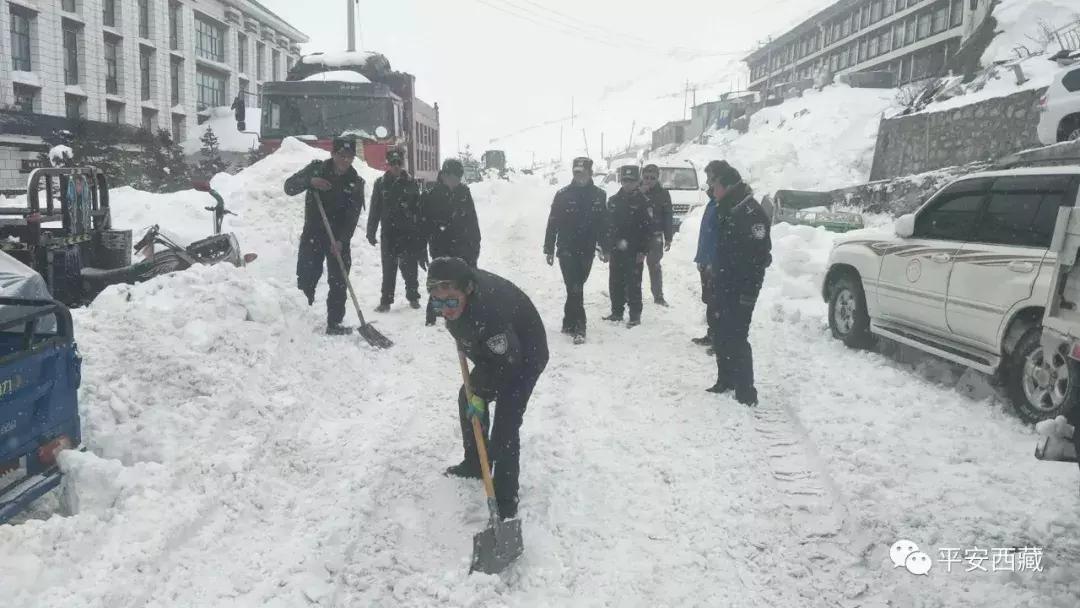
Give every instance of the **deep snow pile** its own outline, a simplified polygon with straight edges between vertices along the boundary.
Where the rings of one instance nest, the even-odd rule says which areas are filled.
[[[650,162],[680,163],[690,159],[700,171],[710,159],[727,159],[759,193],[771,193],[780,188],[818,190],[837,188],[867,181],[881,113],[894,104],[895,92],[891,90],[857,89],[842,85],[832,85],[820,91],[808,90],[802,96],[762,110],[752,115],[749,133],[742,134],[729,130],[710,132],[707,145],[689,144],[670,156]]]
[[[295,244],[304,198],[283,196],[282,181],[320,153],[295,140],[237,176],[219,175],[213,182],[240,216],[225,225],[261,257],[249,268],[206,267],[108,291],[74,318],[84,362],[81,402],[88,453],[63,456],[82,498],[82,513],[0,527],[0,604],[16,606],[554,606],[577,605],[880,606],[1076,606],[1080,585],[1072,575],[1079,551],[1074,467],[1041,464],[1030,455],[1035,437],[992,400],[973,399],[929,373],[940,365],[915,370],[882,355],[853,352],[828,338],[818,285],[834,234],[805,227],[775,226],[774,255],[752,329],[762,407],[755,412],[701,390],[713,380],[713,362],[688,340],[703,331],[692,229],[681,232],[664,261],[669,310],[647,304],[642,326],[631,330],[599,320],[606,311],[606,266],[598,262],[586,291],[590,340],[578,348],[551,330],[552,359],[529,407],[523,428],[522,513],[526,555],[504,576],[466,575],[472,536],[486,519],[480,485],[441,476],[442,468],[461,458],[455,399],[458,379],[452,341],[442,327],[424,328],[421,313],[399,305],[374,319],[396,345],[376,353],[357,340],[322,336],[325,289],[311,308],[294,289]],[[480,263],[525,287],[550,328],[558,327],[564,294],[559,271],[544,264],[540,246],[554,185],[524,176],[474,185],[484,240]],[[1044,549],[1043,573],[944,573],[921,578],[891,567],[887,547],[903,536],[927,547],[1039,546]],[[114,196],[117,225],[135,226],[154,217],[192,239],[209,231],[202,194],[148,195],[124,188]],[[352,276],[365,308],[377,303],[378,251],[356,238]],[[39,504],[35,516],[48,514],[52,498]]]

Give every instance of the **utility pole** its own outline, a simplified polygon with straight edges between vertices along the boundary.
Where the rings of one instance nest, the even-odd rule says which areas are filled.
[[[686,120],[687,116],[687,109],[689,93],[689,81],[687,80],[685,84],[684,91],[684,113],[683,120]]]
[[[560,157],[559,155],[560,165],[563,161],[563,136],[564,126],[560,123]]]
[[[589,151],[586,131],[583,127],[582,131],[585,148],[585,154],[588,158],[589,154]]]
[[[636,120],[632,122],[632,126],[628,143],[626,150],[628,151],[632,145],[632,143],[635,127],[636,129]]]
[[[356,34],[356,28],[355,3],[359,0],[346,0],[347,8],[347,16],[348,20],[347,24],[348,36],[348,52],[355,52],[356,48],[355,42]]]
[[[600,141],[600,157],[601,159],[605,158],[604,155],[604,134],[602,131]]]
[[[573,95],[571,99],[571,104],[570,127],[573,128],[574,124],[574,100]]]

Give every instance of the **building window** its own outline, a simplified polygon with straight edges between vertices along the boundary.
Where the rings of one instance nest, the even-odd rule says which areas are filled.
[[[901,12],[907,8],[907,4],[906,0],[895,0],[895,12]]]
[[[172,115],[172,137],[174,142],[182,142],[186,139],[185,118],[183,115]]]
[[[265,68],[264,70],[265,62],[265,47],[263,43],[260,42],[256,44],[256,71],[257,80],[264,80]]]
[[[225,62],[224,35],[225,31],[223,27],[204,18],[196,16],[196,54],[200,57],[221,63]]]
[[[81,119],[83,115],[82,109],[84,101],[81,97],[73,95],[65,95],[66,116],[68,119],[75,120]]]
[[[287,73],[292,70],[294,63],[294,59],[291,57],[287,57],[286,60],[286,67]]]
[[[916,28],[917,22],[916,18],[913,17],[907,20],[906,27],[905,44],[909,45],[914,43],[916,40]]]
[[[63,0],[61,4],[62,4],[62,10],[68,12],[76,12],[76,0]]]
[[[150,19],[149,0],[138,0],[139,24],[139,35],[141,38],[148,39],[151,37],[150,26]]]
[[[102,9],[103,7],[103,25],[110,27],[114,27],[117,25],[116,16],[116,4],[117,0],[103,0]]]
[[[170,39],[170,50],[180,50],[181,33],[182,9],[181,4],[170,4],[169,15]]]
[[[247,60],[248,40],[246,36],[238,33],[237,38],[237,49],[238,71],[245,74],[247,70]]]
[[[78,32],[73,25],[65,21],[62,30],[62,37],[64,56],[64,63],[65,85],[75,85],[79,84],[79,65]]]
[[[115,95],[119,93],[119,41],[106,36],[104,43],[104,54],[106,70],[106,93]]]
[[[226,82],[224,76],[205,70],[199,69],[196,74],[197,100],[197,105],[199,112],[212,107],[216,107],[225,105],[225,92]]]
[[[157,113],[155,110],[147,109],[142,109],[142,128],[153,133],[157,127]]]
[[[152,66],[153,58],[153,52],[148,49],[140,49],[140,82],[141,100],[146,101],[151,99]]]
[[[951,27],[955,27],[960,26],[963,22],[964,13],[963,0],[953,0],[951,7]]]
[[[891,45],[892,39],[892,35],[890,30],[886,29],[880,36],[879,53],[884,54],[889,53],[892,49]]]
[[[182,61],[172,57],[170,65],[170,80],[171,102],[173,106],[178,105],[182,102],[181,89],[182,81],[181,77],[182,65]]]
[[[874,36],[870,38],[868,45],[868,58],[873,58],[879,55],[879,36]]]
[[[274,49],[272,52],[272,79],[276,81],[280,80],[279,72],[280,68],[280,53]]]
[[[107,122],[111,124],[121,124],[124,109],[124,105],[117,102],[110,101],[106,102],[107,116]]]
[[[29,113],[34,113],[35,104],[36,90],[30,87],[15,84],[13,88],[14,90],[14,105],[17,111]]]
[[[264,88],[260,85],[256,85],[256,106],[260,106],[261,102],[262,88]]]
[[[10,28],[12,49],[13,71],[32,71],[30,38],[31,32],[30,17],[21,12],[12,11]]]
[[[948,20],[948,13],[949,7],[947,3],[942,3],[934,10],[933,17],[933,26],[932,33],[937,34],[945,31],[949,27]]]

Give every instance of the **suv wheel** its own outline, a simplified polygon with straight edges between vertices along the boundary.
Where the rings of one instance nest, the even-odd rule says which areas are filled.
[[[1005,389],[1019,417],[1027,423],[1034,423],[1063,414],[1076,400],[1080,383],[1080,365],[1060,352],[1045,353],[1041,345],[1041,327],[1033,327],[1024,334],[1008,357]]]
[[[854,348],[870,348],[873,344],[874,340],[869,328],[870,323],[863,288],[858,278],[843,274],[830,283],[829,324],[833,337],[844,342],[848,346]]]

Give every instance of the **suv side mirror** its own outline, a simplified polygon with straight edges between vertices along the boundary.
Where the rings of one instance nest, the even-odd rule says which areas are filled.
[[[895,229],[896,235],[902,238],[909,238],[913,236],[915,227],[915,215],[910,213],[900,216],[895,223]]]
[[[211,188],[208,181],[197,180],[191,182],[193,188],[198,191],[203,192],[209,192]]]

